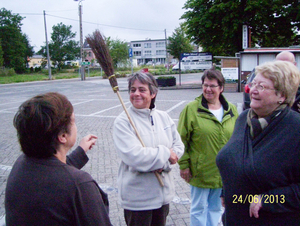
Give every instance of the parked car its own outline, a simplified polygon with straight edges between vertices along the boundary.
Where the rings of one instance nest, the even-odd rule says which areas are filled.
[[[250,97],[249,93],[250,89],[248,85],[251,81],[252,82],[255,76],[255,70],[254,68],[248,76],[247,75],[247,79],[246,81],[244,80],[240,83],[245,84],[243,94],[243,110],[250,108]]]
[[[145,64],[148,66],[150,66],[154,64],[152,63],[154,62],[150,61]]]

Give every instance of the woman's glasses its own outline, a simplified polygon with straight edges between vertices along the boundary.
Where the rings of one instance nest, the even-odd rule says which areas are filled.
[[[250,82],[248,85],[248,86],[250,89],[255,87],[258,91],[270,90],[274,90],[276,89],[269,88],[255,82]]]
[[[213,85],[203,84],[203,87],[207,88],[210,87],[208,88],[213,89],[220,86],[216,85]]]

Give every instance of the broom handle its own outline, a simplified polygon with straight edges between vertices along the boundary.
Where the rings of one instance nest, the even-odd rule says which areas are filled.
[[[143,147],[145,147],[145,145],[138,132],[129,114],[125,105],[121,96],[120,95],[119,91],[116,91],[116,92],[121,103],[128,118],[135,131],[137,136]],[[156,171],[154,171],[154,173],[158,180],[159,183],[163,188],[164,184],[158,172]]]

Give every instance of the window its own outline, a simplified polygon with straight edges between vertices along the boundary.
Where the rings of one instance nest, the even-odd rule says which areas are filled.
[[[151,56],[151,54],[152,56],[151,51],[147,50],[149,51],[146,51],[144,52],[145,56]]]
[[[156,44],[156,48],[163,47],[165,47],[165,42],[157,42]]]
[[[136,56],[141,56],[141,51],[133,51],[133,55]]]
[[[135,43],[137,44],[133,44],[133,47],[141,47],[141,44]]]
[[[164,50],[156,50],[156,55],[166,55],[166,51]]]
[[[89,57],[93,56],[92,55],[91,51],[90,53],[89,51]]]
[[[144,48],[151,48],[151,43],[144,43]]]

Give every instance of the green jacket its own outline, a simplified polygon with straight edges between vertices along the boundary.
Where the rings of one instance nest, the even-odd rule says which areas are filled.
[[[185,150],[183,155],[178,162],[180,166],[180,169],[185,169],[190,168],[192,174],[192,178],[189,183],[193,186],[204,188],[222,188],[222,182],[220,174],[216,165],[216,157],[218,153],[231,137],[238,114],[236,106],[228,102],[221,93],[220,100],[224,110],[222,122],[219,122],[215,116],[209,111],[207,101],[202,95],[186,105],[180,115],[178,126],[178,131],[185,146]]]

